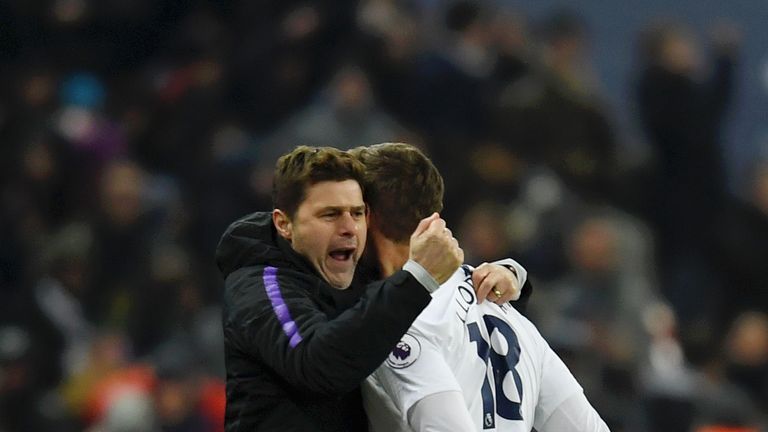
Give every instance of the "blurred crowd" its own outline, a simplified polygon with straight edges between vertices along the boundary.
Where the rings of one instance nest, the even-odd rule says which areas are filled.
[[[527,267],[535,284],[529,315],[574,373],[612,431],[762,430],[768,415],[768,161],[754,160],[748,189],[733,197],[727,187],[721,132],[734,88],[734,68],[738,67],[739,31],[731,25],[714,26],[710,40],[702,40],[681,21],[656,21],[626,47],[638,53],[631,103],[650,154],[644,158],[629,153],[589,57],[590,30],[575,11],[555,11],[539,21],[489,2],[408,0],[264,1],[228,0],[7,0],[0,7],[0,431],[223,431],[223,348],[218,305],[222,284],[212,258],[216,243],[229,222],[250,211],[270,209],[271,174],[277,156],[300,144],[346,148],[388,141],[405,141],[422,147],[434,161],[446,179],[446,217],[455,230],[471,264],[512,256]]]

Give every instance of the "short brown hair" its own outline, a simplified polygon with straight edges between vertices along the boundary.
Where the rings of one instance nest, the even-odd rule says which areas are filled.
[[[361,161],[365,168],[364,185],[365,199],[375,216],[386,222],[380,226],[382,233],[389,239],[400,243],[407,242],[420,220],[435,212],[441,211],[443,207],[444,184],[441,176],[432,162],[417,148],[411,145],[402,143],[384,143],[366,147],[360,147],[350,150],[350,153]]]
[[[347,152],[331,147],[318,147],[300,146],[279,158],[276,165],[273,182],[272,198],[274,208],[282,210],[290,217],[294,215],[300,205],[306,197],[306,188],[322,181],[333,181],[356,180],[364,191],[363,176],[364,167],[361,162]]]

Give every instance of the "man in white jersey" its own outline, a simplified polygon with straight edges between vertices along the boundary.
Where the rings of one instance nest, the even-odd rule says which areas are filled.
[[[434,295],[431,303],[421,314],[384,363],[368,380],[364,387],[365,405],[372,431],[515,431],[564,432],[608,432],[608,427],[584,396],[582,388],[561,360],[551,349],[532,323],[509,305],[477,301],[472,283],[473,268],[464,264]],[[356,149],[351,152],[366,165],[366,200],[370,206],[369,243],[376,256],[383,277],[401,267],[408,259],[407,237],[422,215],[441,210],[443,188],[442,183],[428,181],[438,171],[415,146],[388,143]],[[526,271],[512,260],[505,260],[516,272],[521,285],[525,280]]]

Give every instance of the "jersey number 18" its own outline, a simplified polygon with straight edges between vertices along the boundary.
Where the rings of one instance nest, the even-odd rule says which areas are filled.
[[[482,388],[483,410],[483,429],[494,429],[496,423],[495,414],[509,420],[522,420],[520,409],[520,403],[523,397],[521,379],[515,368],[520,356],[520,347],[516,334],[506,322],[494,316],[484,315],[483,320],[490,338],[495,329],[507,343],[507,353],[499,353],[488,341],[484,339],[477,323],[468,323],[470,341],[476,343],[478,356],[492,369],[495,390],[491,388],[487,372]],[[503,390],[504,379],[511,372],[519,394],[519,402],[515,402],[508,399]]]

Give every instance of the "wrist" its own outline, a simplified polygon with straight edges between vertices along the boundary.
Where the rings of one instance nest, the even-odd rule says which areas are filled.
[[[419,263],[411,259],[409,259],[403,267],[403,270],[407,271],[413,275],[416,279],[428,292],[432,293],[438,289],[440,285],[434,277]]]

